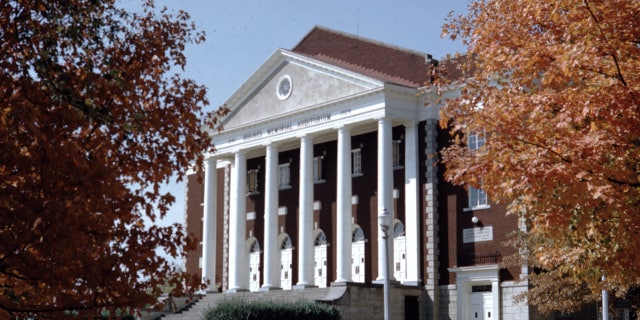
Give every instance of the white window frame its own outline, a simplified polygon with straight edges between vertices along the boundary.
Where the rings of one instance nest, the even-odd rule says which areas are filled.
[[[281,190],[286,189],[290,189],[291,187],[291,176],[290,163],[279,164],[279,189]]]
[[[356,148],[358,149],[352,149],[351,152],[351,167],[352,177],[362,176],[363,175],[362,168],[362,155],[361,148]]]
[[[483,146],[485,146],[484,145],[486,141],[486,137],[484,131],[481,133],[470,133],[468,136],[467,141],[467,145],[468,149],[473,150],[477,150]]]
[[[486,209],[490,208],[487,195],[485,191],[481,188],[476,188],[469,186],[468,193],[468,208],[465,209],[465,211],[477,210],[482,209]],[[481,133],[469,133],[467,141],[467,147],[472,151],[478,150],[480,148],[485,145],[486,139],[486,135],[484,130],[482,130]]]
[[[469,187],[469,209],[475,210],[480,209],[484,209],[489,208],[488,198],[486,193],[482,188],[477,188]]]

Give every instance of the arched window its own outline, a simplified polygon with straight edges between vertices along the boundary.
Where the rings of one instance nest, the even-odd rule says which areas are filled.
[[[281,245],[281,249],[290,249],[292,248],[292,244],[291,239],[289,236],[285,236],[282,240]]]
[[[352,242],[364,241],[365,240],[365,236],[363,231],[362,228],[358,227],[356,227],[352,234]]]
[[[394,225],[394,238],[405,236],[405,231],[403,223],[399,221],[395,221],[397,222]]]
[[[327,241],[325,233],[322,231],[320,231],[316,236],[314,243],[314,246],[325,245],[327,244]]]
[[[250,248],[250,253],[253,253],[260,252],[260,246],[258,241],[256,240],[254,240]]]

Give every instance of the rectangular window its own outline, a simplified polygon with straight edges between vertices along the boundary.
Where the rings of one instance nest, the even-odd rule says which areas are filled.
[[[313,157],[313,179],[314,183],[324,182],[323,171],[323,156]]]
[[[393,164],[394,169],[400,168],[402,167],[401,158],[401,150],[400,146],[401,144],[401,140],[394,140],[393,143],[392,150],[393,154],[392,158]]]
[[[257,194],[258,192],[258,170],[249,170],[247,173],[247,194]]]
[[[482,189],[472,188],[474,187],[469,187],[469,209],[476,209],[486,207],[484,208],[488,207],[488,200],[486,192]],[[485,143],[485,135],[484,131],[481,133],[477,133],[469,134],[467,142],[467,145],[470,150],[476,150],[482,147]]]
[[[287,189],[291,188],[290,166],[290,165],[291,164],[288,163],[279,165],[279,188],[282,189]]]
[[[361,149],[354,149],[351,151],[352,159],[352,164],[351,162],[352,168],[352,176],[358,176],[363,175],[362,170]]]
[[[472,133],[474,134],[469,134],[467,141],[467,145],[470,150],[476,150],[483,146],[485,143],[485,137],[484,133],[479,134],[477,133]]]
[[[469,208],[473,209],[476,208],[487,207],[488,205],[488,200],[487,195],[483,189],[479,189],[471,187],[469,187]]]

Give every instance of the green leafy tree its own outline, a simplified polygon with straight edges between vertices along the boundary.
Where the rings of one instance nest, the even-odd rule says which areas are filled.
[[[454,60],[463,67],[456,71],[449,62],[449,76],[437,76],[433,85],[441,91],[459,88],[461,97],[447,100],[442,110],[442,122],[458,137],[455,144],[441,154],[447,167],[446,178],[457,184],[483,188],[491,199],[510,205],[510,213],[523,215],[529,226],[529,232],[535,241],[528,251],[530,262],[552,272],[531,280],[541,288],[545,281],[565,286],[570,283],[597,293],[603,286],[622,294],[627,289],[640,283],[640,154],[640,18],[640,2],[633,0],[602,1],[598,0],[482,0],[472,2],[466,15],[452,15],[443,28],[445,34],[468,45],[466,56]],[[470,134],[486,134],[486,144],[477,151],[465,148],[464,136]],[[547,304],[543,299],[532,299],[532,303]],[[466,76],[454,80],[452,76],[460,72]],[[608,281],[599,281],[604,273]]]
[[[211,114],[202,110],[207,105],[206,88],[169,71],[185,67],[184,45],[204,41],[204,34],[196,31],[185,12],[169,13],[155,9],[152,1],[145,2],[140,13],[127,13],[108,0],[9,0],[0,2],[0,194],[0,318],[20,317],[59,318],[67,314],[93,317],[105,310],[115,311],[127,307],[137,308],[154,303],[166,278],[176,273],[171,281],[179,292],[196,288],[201,279],[178,274],[168,260],[155,252],[158,247],[170,257],[178,257],[195,242],[176,225],[164,227],[144,223],[165,216],[175,197],[160,190],[175,172],[180,180],[190,165],[201,168],[203,152],[214,150],[209,135],[202,127],[218,128],[217,117],[224,113],[224,107]]]

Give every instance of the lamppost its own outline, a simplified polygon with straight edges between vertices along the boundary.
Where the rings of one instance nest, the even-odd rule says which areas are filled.
[[[384,274],[383,291],[383,296],[384,320],[390,320],[390,315],[389,290],[390,285],[389,280],[389,271],[388,264],[389,260],[388,241],[387,243],[388,235],[388,231],[390,227],[389,214],[385,206],[383,208],[381,213],[378,217],[378,222],[381,229],[382,234],[382,238],[384,249],[384,261],[382,273]]]

